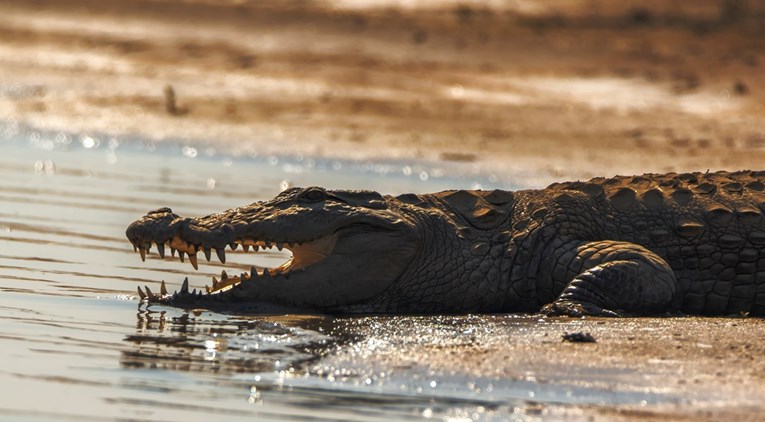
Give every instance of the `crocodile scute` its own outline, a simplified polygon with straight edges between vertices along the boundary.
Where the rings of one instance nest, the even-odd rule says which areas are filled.
[[[144,302],[186,308],[200,308],[236,313],[257,313],[272,310],[342,314],[364,313],[417,314],[482,312],[487,313],[527,312],[569,316],[698,315],[765,315],[765,171],[648,174],[559,183],[537,190],[454,190],[428,194],[383,195],[366,190],[330,190],[318,187],[290,188],[271,199],[201,217],[183,219],[167,207],[152,211],[127,227],[127,237],[143,258],[154,247],[163,259],[168,249],[197,268],[199,251],[210,261],[213,252],[225,264],[226,248],[256,251],[273,247],[290,249],[293,258],[276,268],[256,268],[234,277],[224,273],[203,291],[189,291],[187,280],[178,292],[169,294],[163,281],[157,293],[138,289]]]

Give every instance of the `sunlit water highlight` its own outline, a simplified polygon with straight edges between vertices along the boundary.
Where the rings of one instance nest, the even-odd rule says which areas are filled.
[[[494,187],[502,183],[467,166],[396,162],[364,163],[296,157],[228,156],[209,147],[170,142],[161,144],[84,135],[42,133],[5,124],[0,152],[0,314],[3,357],[0,361],[0,417],[16,420],[112,420],[118,418],[148,420],[229,420],[259,418],[267,420],[394,420],[427,418],[482,419],[522,418],[543,408],[573,404],[596,405],[661,403],[677,400],[669,395],[584,386],[570,373],[545,382],[526,377],[489,377],[429,368],[427,360],[401,367],[379,357],[416,344],[462,345],[468,333],[473,340],[509,341],[540,322],[529,317],[493,316],[331,318],[318,316],[238,317],[206,312],[191,315],[180,310],[139,306],[134,292],[139,284],[157,289],[162,278],[176,289],[184,275],[192,272],[190,265],[152,255],[143,264],[123,236],[127,224],[150,209],[170,205],[181,215],[206,214],[270,197],[289,185],[320,185],[342,188],[369,188],[391,193],[436,191],[448,188]],[[286,258],[278,253],[245,256],[241,251],[228,253],[233,264],[247,270],[253,264],[274,267]],[[192,287],[200,288],[221,268],[211,262],[191,277]],[[611,380],[621,377],[617,370],[605,374],[587,373],[582,377]]]

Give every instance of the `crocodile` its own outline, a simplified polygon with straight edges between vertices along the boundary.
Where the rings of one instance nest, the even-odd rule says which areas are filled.
[[[160,257],[164,258],[166,247],[197,269],[200,250],[209,262],[213,250],[224,265],[227,248],[257,251],[274,247],[290,249],[293,257],[277,268],[252,268],[249,273],[212,279],[212,287],[190,291],[187,277],[179,291],[169,294],[163,280],[158,293],[137,288],[143,302],[192,309],[200,308],[233,313],[258,313],[272,305],[293,311],[335,314],[534,313],[569,316],[708,315],[765,316],[765,171],[648,174],[559,183],[537,190],[452,190],[429,194],[382,195],[369,190],[330,190],[319,187],[289,188],[272,199],[201,217],[183,218],[164,207],[150,212],[127,227],[127,237],[144,260],[154,244]]]

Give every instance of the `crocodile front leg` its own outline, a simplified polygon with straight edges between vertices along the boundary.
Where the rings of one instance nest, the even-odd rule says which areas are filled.
[[[613,316],[658,313],[667,310],[677,289],[677,284],[673,271],[661,257],[643,247],[633,243],[610,241],[599,241],[586,243],[573,243],[560,254],[556,260],[555,267],[551,275],[553,284],[565,286],[557,299],[542,308],[541,312],[547,315],[556,315],[579,316],[585,315],[600,316]]]

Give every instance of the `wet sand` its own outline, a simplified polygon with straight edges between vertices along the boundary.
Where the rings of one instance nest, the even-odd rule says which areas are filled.
[[[542,406],[530,406],[523,410],[526,416],[551,418],[613,420],[759,420],[764,409],[762,399],[765,395],[765,364],[762,359],[765,348],[765,324],[761,319],[721,318],[678,318],[586,319],[522,317],[515,321],[502,316],[475,316],[462,320],[443,318],[439,321],[399,319],[388,321],[351,321],[346,324],[361,335],[370,335],[363,346],[384,344],[367,352],[365,347],[348,348],[326,360],[323,365],[343,367],[381,362],[388,367],[401,368],[426,366],[429,372],[455,374],[554,385],[567,384],[581,388],[603,388],[611,391],[662,395],[676,398],[660,404],[571,406],[549,403]],[[589,333],[596,341],[579,343],[562,341],[566,333]],[[540,398],[531,395],[529,402]]]
[[[765,162],[765,7],[755,2],[698,1],[691,4],[658,2],[565,2],[517,2],[515,7],[490,9],[475,5],[400,7],[394,2],[367,8],[350,1],[332,7],[323,2],[191,1],[0,0],[0,116],[44,129],[118,136],[136,135],[161,142],[182,140],[236,153],[286,153],[345,158],[416,158],[473,163],[487,173],[509,175],[520,185],[539,186],[554,180],[647,172],[761,168]],[[426,361],[435,368],[475,375],[528,376],[521,368],[539,378],[558,370],[597,374],[600,369],[629,368],[645,374],[641,388],[675,392],[690,400],[680,405],[580,407],[559,409],[565,416],[632,419],[756,419],[765,409],[758,397],[765,395],[765,323],[760,319],[553,320],[504,344],[501,337],[491,336],[444,345],[425,336],[388,353],[370,356],[392,365]],[[592,332],[598,343],[562,343],[559,336],[565,331]],[[537,416],[557,417],[545,408]]]

